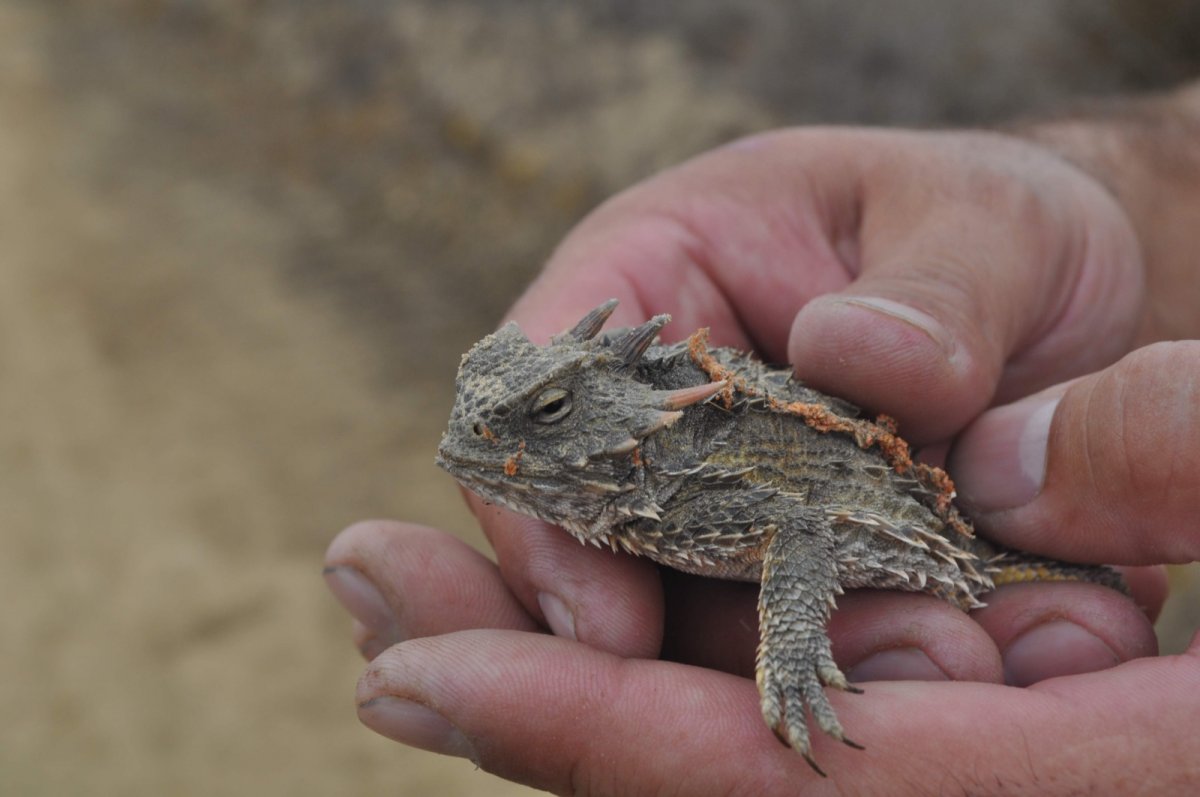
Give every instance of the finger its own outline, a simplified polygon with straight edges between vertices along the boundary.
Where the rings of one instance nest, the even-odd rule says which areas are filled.
[[[856,590],[839,597],[828,628],[836,661],[852,682],[895,679],[1003,681],[999,653],[991,637],[965,613],[943,601],[926,595],[877,590]],[[667,634],[663,655],[674,661],[713,668],[750,678],[754,675],[755,650],[758,640],[757,585],[672,575],[667,580]]]
[[[1038,583],[1005,587],[983,596],[988,606],[969,615],[932,596],[868,590],[847,593],[840,601],[829,625],[835,656],[851,680],[947,680],[1004,682],[1022,686],[1052,677],[1107,669],[1130,659],[1157,654],[1157,641],[1150,621],[1134,602],[1113,590],[1098,585],[1069,583]]]
[[[663,594],[657,568],[649,561],[582,544],[564,531],[538,520],[486,503],[472,495],[473,508],[495,550],[502,576],[511,591],[530,614],[541,619],[552,632],[622,656],[656,658],[661,650],[663,627]]]
[[[811,384],[897,416],[906,435],[920,441],[938,440],[958,430],[996,397],[1023,395],[1057,381],[1107,365],[1129,349],[1143,293],[1140,261],[1132,228],[1115,202],[1099,184],[1052,156],[1024,143],[988,134],[890,134],[861,147],[851,171],[861,188],[856,198],[859,219],[850,250],[858,277],[842,291],[820,297],[801,310],[790,333],[789,358]]]
[[[1051,637],[1041,630],[1013,648],[1023,670],[1060,674],[1067,658],[1071,672],[1087,671],[1153,652],[1154,636],[1145,617],[1112,590],[1073,584],[1011,586],[989,597],[989,608],[974,615],[984,628],[945,602],[926,596],[883,591],[857,591],[842,597],[829,628],[836,658],[853,680],[910,679],[1001,680],[997,643],[1003,650],[1028,631],[1055,623]],[[470,628],[491,627],[531,630],[536,627],[505,587],[494,564],[452,536],[411,524],[371,521],[352,526],[331,544],[326,575],[332,590],[360,621],[360,648],[369,659],[402,639],[437,635]],[[666,654],[682,661],[750,676],[757,637],[756,585],[672,574],[668,581],[667,628],[671,629]],[[1081,640],[1060,629],[1070,623],[1091,635]],[[1016,679],[1025,684],[1042,678],[1026,675]]]
[[[891,680],[956,680],[1000,683],[1002,679],[999,654],[993,640],[964,612],[933,596],[885,591],[861,590],[850,592],[840,598],[829,626],[835,657],[852,682]]]
[[[419,525],[387,521],[366,521],[351,526],[336,537],[328,549],[324,574],[330,589],[356,621],[355,642],[368,660],[402,640],[472,628],[489,627],[531,631],[538,627],[507,589],[495,565],[464,543],[450,535]]]
[[[1020,584],[1003,587],[986,597],[987,606],[972,613],[972,617],[994,638],[1003,658],[1005,684],[1024,686],[1054,677],[1104,670],[1128,660],[1157,654],[1157,639],[1150,621],[1136,604],[1114,590],[1099,585],[1080,583],[1056,583],[1052,584]]]
[[[1022,549],[1077,561],[1135,564],[1190,562],[1200,558],[1200,526],[1194,521],[1200,510],[1200,414],[1200,341],[1160,343],[1137,350],[1106,370],[985,414],[963,434],[951,455],[950,466],[964,502],[970,506],[980,526],[1001,541]]]
[[[1100,670],[1134,658],[1155,654],[1157,647],[1152,624],[1165,598],[1168,586],[1163,568],[1124,568],[1133,600],[1099,585],[1047,582],[1008,586],[984,596],[988,608],[968,614],[935,597],[893,591],[853,590],[840,597],[828,627],[836,660],[852,682],[874,680],[958,680],[1008,682],[1024,685],[1058,675]],[[665,579],[667,601],[663,658],[749,677],[754,674],[754,652],[758,640],[757,585],[718,581],[670,573]]]
[[[469,757],[489,772],[556,793],[789,794],[818,779],[799,756],[778,744],[761,719],[754,682],[726,674],[662,662],[629,661],[555,638],[501,631],[474,631],[404,643],[375,660],[359,684],[360,719],[378,732],[408,744]],[[832,694],[840,718],[867,750],[854,751],[821,736],[815,739],[815,755],[843,791],[925,794],[945,783],[960,791],[983,791],[1002,781],[1006,788],[1044,793],[1084,793],[1119,782],[1135,782],[1151,791],[1167,790],[1195,774],[1193,762],[1200,760],[1200,738],[1194,732],[1194,701],[1179,698],[1200,690],[1200,655],[1136,661],[1105,672],[1055,679],[1024,690],[992,684],[903,682],[871,684],[864,695]]]

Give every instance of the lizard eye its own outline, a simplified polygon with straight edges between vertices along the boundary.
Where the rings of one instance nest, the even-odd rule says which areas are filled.
[[[544,390],[536,396],[530,407],[529,414],[533,421],[543,424],[551,424],[559,422],[569,414],[572,408],[572,401],[570,392],[559,387],[551,387]]]

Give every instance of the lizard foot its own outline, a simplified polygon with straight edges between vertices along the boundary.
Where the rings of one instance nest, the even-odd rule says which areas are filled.
[[[861,690],[851,685],[833,661],[828,638],[823,633],[808,635],[784,651],[774,646],[760,645],[756,676],[764,719],[780,740],[800,753],[817,774],[825,775],[813,758],[807,721],[810,716],[824,733],[856,749],[863,748],[846,737],[825,691],[826,686],[859,694]]]

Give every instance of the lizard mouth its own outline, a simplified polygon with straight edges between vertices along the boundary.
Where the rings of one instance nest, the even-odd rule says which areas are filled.
[[[486,491],[488,498],[497,498],[510,496],[514,493],[530,492],[534,490],[534,485],[525,481],[512,478],[506,462],[492,459],[466,457],[452,454],[444,448],[439,448],[435,461],[436,465],[446,471],[467,487],[482,494]],[[536,475],[523,469],[527,476]]]
[[[556,505],[563,500],[569,501],[580,493],[550,474],[540,474],[521,467],[522,479],[514,479],[501,461],[453,454],[440,447],[434,462],[452,476],[464,487],[485,500],[561,527],[580,540],[591,542],[593,536],[586,522],[577,521],[571,512],[558,511]],[[555,496],[559,500],[537,500]]]

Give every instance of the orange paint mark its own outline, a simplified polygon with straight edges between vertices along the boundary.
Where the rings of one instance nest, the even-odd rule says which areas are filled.
[[[700,328],[688,338],[688,351],[691,358],[707,375],[711,382],[725,381],[726,385],[718,394],[727,409],[732,407],[735,390],[748,394],[753,395],[744,379],[719,363],[708,350],[708,328]]]
[[[523,456],[527,444],[523,440],[519,442],[516,453],[507,459],[504,466],[504,471],[507,476],[514,477],[518,472],[520,461]]]
[[[821,433],[838,432],[850,435],[861,449],[878,448],[888,463],[898,474],[910,476],[937,492],[932,509],[946,524],[962,535],[972,537],[974,531],[953,505],[955,489],[952,479],[943,469],[913,461],[909,444],[898,435],[898,425],[894,418],[881,413],[874,421],[841,417],[824,405],[802,402],[783,402],[773,397],[765,396],[748,385],[746,381],[718,362],[708,349],[708,328],[698,330],[688,340],[688,352],[693,361],[713,381],[727,380],[727,385],[719,394],[727,409],[732,407],[735,389],[748,396],[765,398],[772,410],[798,416],[811,428]]]

